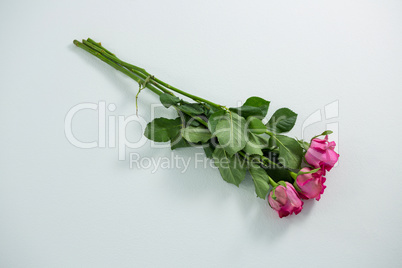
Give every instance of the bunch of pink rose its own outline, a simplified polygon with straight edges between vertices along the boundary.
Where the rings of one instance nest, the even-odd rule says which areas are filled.
[[[237,186],[246,178],[247,171],[251,175],[257,196],[264,199],[268,196],[268,201],[271,207],[276,210],[281,218],[293,213],[298,214],[302,209],[303,203],[302,199],[314,199],[319,200],[325,188],[324,184],[326,171],[330,170],[338,160],[339,155],[334,151],[335,142],[328,142],[328,134],[333,132],[328,130],[312,139],[310,143],[284,135],[294,127],[298,115],[290,109],[285,107],[276,110],[267,122],[262,123],[269,111],[270,101],[260,97],[254,96],[247,99],[241,107],[228,107],[191,94],[177,88],[159,79],[142,68],[119,59],[116,55],[105,48],[99,43],[89,38],[80,42],[74,39],[74,44],[136,81],[139,87],[136,97],[136,104],[140,92],[146,88],[157,94],[162,105],[168,109],[174,108],[177,113],[177,117],[173,119],[162,117],[153,119],[145,128],[144,135],[149,139],[155,142],[169,142],[172,150],[189,147],[202,146],[207,157],[212,159],[218,169],[223,180]],[[325,135],[324,139],[317,138]],[[269,194],[272,185],[272,190]]]
[[[332,168],[338,160],[339,154],[334,151],[336,144],[328,141],[328,135],[324,139],[314,138],[311,143],[305,154],[305,161],[309,166],[302,168],[298,174],[291,172],[294,181],[293,185],[288,182],[279,182],[270,193],[268,197],[268,201],[271,207],[278,212],[280,218],[285,217],[293,213],[297,214],[302,210],[304,202],[300,199],[311,199],[315,198],[318,201],[323,193],[326,186],[324,185],[326,172],[331,170]]]

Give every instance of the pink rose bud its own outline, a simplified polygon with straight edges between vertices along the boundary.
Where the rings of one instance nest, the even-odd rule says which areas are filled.
[[[303,202],[299,197],[297,192],[293,186],[290,183],[286,182],[285,183],[287,187],[285,187],[282,185],[278,185],[274,190],[269,193],[268,201],[271,207],[278,212],[280,218],[288,216],[294,212],[296,215],[302,210]],[[273,197],[273,193],[275,190],[275,200]]]
[[[310,199],[314,198],[318,201],[320,199],[320,195],[323,194],[324,190],[326,187],[324,184],[327,178],[323,177],[325,174],[325,170],[320,169],[320,170],[314,173],[305,174],[301,174],[297,176],[296,181],[296,183],[301,192],[299,192],[300,197],[304,199]],[[312,170],[311,168],[306,167],[302,169],[301,168],[301,172],[308,172]]]
[[[322,167],[328,171],[330,171],[335,164],[338,160],[339,154],[334,151],[335,146],[336,146],[335,142],[328,142],[328,136],[325,136],[325,139],[320,139],[316,138],[312,140],[311,144],[305,155],[305,158],[308,163],[316,168]]]

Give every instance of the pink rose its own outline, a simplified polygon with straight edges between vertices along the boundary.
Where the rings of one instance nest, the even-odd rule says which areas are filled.
[[[335,146],[336,146],[335,142],[328,142],[328,136],[325,136],[325,139],[320,139],[316,138],[312,140],[310,146],[305,155],[305,158],[308,163],[316,168],[322,167],[328,171],[330,171],[335,164],[338,160],[339,156],[334,150]]]
[[[269,193],[268,201],[271,207],[278,212],[280,218],[288,216],[294,212],[296,215],[302,210],[303,202],[299,197],[297,192],[293,186],[290,183],[286,182],[285,183],[287,187],[281,186],[283,185],[278,185],[274,190]],[[275,200],[273,197],[273,193],[275,190]]]
[[[320,170],[314,173],[304,174],[298,175],[296,179],[296,183],[299,188],[302,192],[299,192],[300,197],[304,199],[310,199],[314,198],[318,201],[320,199],[320,195],[323,194],[324,190],[326,187],[324,184],[327,178],[323,177],[325,174],[325,170],[320,169]],[[308,172],[312,170],[311,168],[306,167],[302,169],[301,168],[301,172]]]

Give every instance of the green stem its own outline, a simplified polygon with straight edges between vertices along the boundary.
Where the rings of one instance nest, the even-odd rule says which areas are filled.
[[[161,85],[171,90],[187,97],[197,102],[203,102],[217,108],[222,108],[222,105],[217,104],[205,99],[191,94],[181,90],[166,83],[159,79],[155,77],[150,75],[146,70],[120,60],[120,64],[125,67],[128,68],[137,74],[142,73],[148,76],[152,76],[152,83],[159,88],[160,86]],[[166,90],[168,89],[164,89],[160,88],[162,90]],[[166,93],[171,93],[170,91]]]
[[[200,97],[188,93],[170,85],[157,78],[153,76],[149,73],[143,68],[130,64],[119,59],[112,53],[98,43],[89,38],[87,41],[83,40],[83,43],[89,46],[98,52],[132,71],[137,75],[140,76],[140,72],[146,77],[150,76],[156,83],[153,83],[155,87],[157,82],[158,83],[166,88],[185,96],[198,102],[203,102],[217,108],[222,108],[223,106],[210,101]],[[163,91],[165,90],[157,86],[157,87]]]
[[[166,87],[171,90],[176,92],[189,98],[194,100],[194,101],[207,103],[208,104],[214,107],[218,108],[222,108],[223,106],[212,102],[203,98],[190,94],[174,87],[166,83],[155,77],[153,79],[158,83]]]
[[[274,188],[278,186],[278,182],[277,184],[268,174],[269,182]]]
[[[105,48],[102,47],[101,43],[98,43],[93,40],[90,38],[88,38],[87,41],[100,48],[104,50],[109,53],[109,54],[114,56],[116,54],[114,54]]]
[[[143,69],[133,65],[127,63],[123,61],[118,58],[112,53],[98,43],[89,38],[87,39],[89,40],[82,40],[83,44],[89,47],[106,57],[118,64],[122,66],[127,68],[136,75],[142,78],[143,80],[152,78],[152,76]],[[163,87],[156,83],[152,83],[154,86],[166,93],[171,94],[172,94],[172,92]]]
[[[111,66],[117,70],[125,74],[137,82],[140,86],[145,84],[146,87],[159,96],[159,95],[163,94],[162,92],[149,83],[145,83],[147,77],[144,78],[144,74],[135,73],[131,72],[117,63],[110,59],[106,57],[112,55],[111,51],[106,53],[107,50],[99,45],[97,46],[90,42],[89,41],[84,44],[74,39],[74,44],[77,46],[90,53]],[[207,122],[202,119],[198,117],[194,117],[195,121],[196,120],[208,128]],[[160,89],[166,93],[172,94],[171,92],[165,89]],[[192,116],[191,114],[187,113],[187,115]],[[98,50],[104,50],[102,52]],[[117,59],[115,56],[113,59]]]
[[[291,171],[289,171],[290,175],[294,180],[295,182],[296,180],[298,175],[295,173]]]
[[[185,113],[188,115],[192,117],[197,121],[208,128],[208,123],[202,119],[196,116],[193,116],[189,113]],[[175,107],[177,107],[176,105]]]
[[[125,74],[134,80],[139,84],[141,85],[143,81],[142,80],[142,79],[125,68],[119,65],[113,61],[107,58],[100,53],[95,50],[94,50],[80,42],[76,40],[74,40],[74,44],[79,47],[90,53],[101,60],[108,64],[117,70]],[[159,90],[152,86],[148,87],[149,89],[159,96],[163,93],[159,91]]]

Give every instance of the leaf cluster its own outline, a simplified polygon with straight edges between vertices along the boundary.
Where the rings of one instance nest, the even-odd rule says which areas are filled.
[[[276,110],[264,125],[263,121],[268,113],[270,102],[259,97],[251,97],[239,108],[214,107],[204,102],[189,103],[171,94],[165,93],[160,95],[160,101],[166,108],[174,107],[178,113],[178,117],[174,119],[157,118],[148,124],[144,133],[147,138],[157,142],[170,142],[172,150],[179,148],[195,146],[202,146],[207,157],[213,159],[214,163],[218,168],[221,175],[224,180],[237,186],[244,180],[248,170],[254,183],[257,196],[265,199],[270,187],[270,179],[274,181],[291,181],[290,171],[300,169],[307,143],[282,134],[291,130],[295,124],[298,115],[288,108],[283,108]]]

